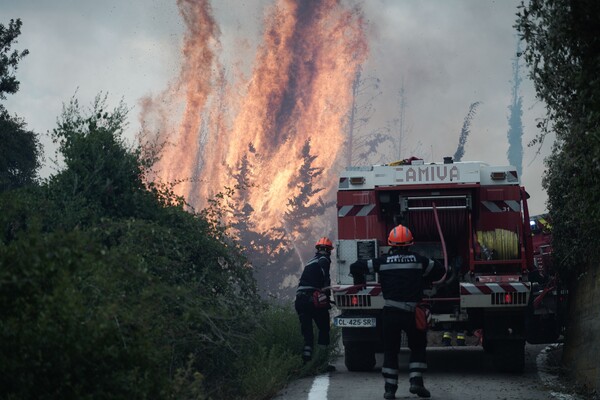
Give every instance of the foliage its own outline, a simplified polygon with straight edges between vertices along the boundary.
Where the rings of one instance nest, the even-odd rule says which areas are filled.
[[[470,105],[468,113],[463,122],[463,126],[460,133],[459,138],[459,143],[453,157],[454,161],[461,161],[464,154],[464,146],[465,148],[467,138],[470,132],[470,128],[471,122],[475,114],[477,108],[481,102],[477,101]]]
[[[253,187],[254,176],[253,171],[258,155],[253,145],[249,144],[247,153],[242,157],[235,170],[230,172],[235,181],[235,189],[230,189],[227,200],[226,209],[229,210],[230,224],[233,232],[248,259],[255,265],[264,265],[268,264],[280,256],[285,245],[281,237],[279,227],[274,227],[266,232],[259,232],[254,221],[256,217],[248,198],[248,188]]]
[[[34,132],[26,130],[26,126],[24,122],[16,117],[9,117],[8,115],[0,116],[0,147],[0,192],[13,189],[34,183],[37,177],[37,171],[40,167],[41,147],[37,136]]]
[[[0,106],[0,150],[0,192],[32,184],[37,177],[37,171],[40,166],[41,148],[37,135],[31,131],[26,130],[26,123],[16,116],[11,116],[1,103]],[[11,48],[20,34],[20,29],[22,24],[20,19],[14,20],[10,19],[8,27],[0,24],[0,100],[6,99],[6,94],[13,94],[17,92],[19,87],[19,82],[14,75],[17,69],[19,61],[28,54],[28,50],[19,51],[15,50],[11,52]]]
[[[548,206],[553,222],[554,249],[565,278],[576,275],[577,266],[585,262],[587,254],[594,254],[591,250],[600,247],[600,227],[597,223],[600,218],[600,180],[600,71],[600,3],[594,0],[583,0],[575,2],[564,0],[531,0],[528,5],[521,4],[516,26],[526,43],[524,56],[531,69],[530,74],[539,98],[547,104],[547,116],[538,124],[541,132],[532,144],[540,144],[552,131],[556,136],[551,155],[546,161],[547,169],[543,183],[548,192]]]
[[[325,372],[326,368],[339,353],[337,348],[330,346],[325,350],[317,348],[312,361],[304,365],[298,354],[303,345],[303,339],[299,332],[299,324],[295,311],[289,307],[281,306],[270,306],[257,315],[259,325],[252,337],[251,344],[240,356],[235,366],[239,369],[242,378],[240,382],[241,392],[245,393],[247,399],[270,399],[291,379]],[[333,328],[331,334],[332,343],[337,343],[340,335],[339,329]]]
[[[62,398],[101,399],[209,399],[230,398],[267,399],[294,376],[320,371],[326,358],[303,368],[299,366],[301,343],[297,319],[293,310],[273,307],[260,300],[252,273],[238,246],[221,223],[222,211],[216,202],[213,208],[199,213],[185,212],[182,201],[167,187],[144,182],[153,152],[145,152],[140,148],[129,149],[121,138],[126,114],[124,105],[106,112],[106,98],[98,97],[87,112],[74,99],[65,109],[54,134],[65,159],[65,169],[43,183],[0,193],[0,360],[0,386],[6,399],[55,399]]]
[[[22,23],[20,19],[15,20],[11,19],[7,27],[0,23],[0,100],[6,99],[6,93],[13,94],[17,92],[19,87],[19,83],[14,74],[17,70],[19,61],[29,53],[27,49],[20,52],[16,50],[11,51],[12,45],[16,43],[16,39],[20,35]],[[0,105],[0,114],[5,114],[4,106]]]
[[[105,398],[147,398],[146,393],[163,392],[167,377],[156,362],[161,350],[154,347],[143,330],[133,330],[128,321],[134,315],[127,315],[118,307],[119,297],[103,291],[107,288],[103,279],[118,279],[105,273],[111,269],[110,255],[104,253],[91,237],[81,232],[41,234],[34,229],[0,250],[0,280],[2,289],[0,299],[2,322],[0,356],[4,361],[0,365],[0,385],[7,399]],[[121,333],[120,325],[129,331]]]
[[[140,149],[129,150],[124,142],[122,136],[127,114],[127,110],[123,103],[110,112],[106,110],[107,95],[98,95],[89,111],[83,110],[76,99],[72,99],[68,105],[63,107],[63,113],[53,134],[54,141],[59,144],[59,150],[63,156],[66,168],[51,179],[51,185],[57,187],[55,192],[67,196],[62,199],[56,199],[66,203],[70,202],[73,194],[77,194],[77,198],[84,202],[91,218],[97,215],[116,217],[128,216],[145,218],[149,217],[149,212],[157,207],[156,196],[147,188],[143,178],[144,174],[143,167],[146,160],[142,159]]]
[[[300,233],[305,232],[311,219],[323,215],[328,207],[334,206],[334,202],[324,202],[321,197],[316,196],[325,189],[321,187],[315,187],[315,182],[322,173],[324,169],[312,166],[317,157],[311,153],[310,141],[307,140],[301,150],[300,154],[302,158],[303,162],[298,171],[298,175],[287,185],[289,189],[297,194],[288,200],[288,209],[284,216],[285,223],[289,226],[294,227],[294,233]]]

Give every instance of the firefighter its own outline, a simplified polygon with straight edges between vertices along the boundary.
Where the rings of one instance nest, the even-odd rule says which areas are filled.
[[[330,342],[330,326],[329,309],[331,309],[330,300],[330,258],[333,247],[331,240],[326,237],[322,237],[315,243],[316,254],[305,266],[296,292],[295,309],[299,317],[301,332],[304,339],[304,347],[302,353],[302,358],[305,363],[311,360],[313,351],[314,340],[313,329],[313,320],[318,330],[318,345],[326,349]]]
[[[350,265],[350,270],[356,283],[364,282],[364,276],[369,273],[378,272],[383,296],[385,301],[382,315],[384,350],[384,361],[382,371],[384,379],[384,399],[394,399],[398,384],[398,354],[400,347],[402,330],[406,333],[410,350],[409,371],[410,393],[416,394],[420,397],[430,397],[430,392],[424,387],[423,374],[427,367],[426,360],[426,350],[427,340],[426,331],[417,330],[415,322],[415,307],[422,298],[424,283],[428,281],[436,281],[441,279],[445,273],[444,268],[439,262],[423,256],[410,250],[413,240],[413,236],[410,230],[404,226],[398,224],[389,234],[388,243],[391,247],[389,253],[378,258],[367,260],[360,260]]]

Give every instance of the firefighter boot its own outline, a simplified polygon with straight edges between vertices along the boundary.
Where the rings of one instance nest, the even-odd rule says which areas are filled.
[[[451,346],[451,341],[452,337],[450,332],[444,332],[443,335],[442,340],[442,344],[445,346]]]
[[[398,386],[389,383],[385,383],[385,388],[384,399],[394,399],[396,398],[395,395]]]
[[[305,364],[311,360],[312,356],[312,347],[310,346],[304,346],[302,354],[302,357],[303,361]]]
[[[456,337],[456,341],[458,346],[466,346],[466,342],[464,333],[458,333]]]
[[[415,394],[419,397],[428,398],[431,396],[430,393],[424,386],[422,377],[413,377],[415,378],[410,378],[410,390],[409,388],[410,393]]]

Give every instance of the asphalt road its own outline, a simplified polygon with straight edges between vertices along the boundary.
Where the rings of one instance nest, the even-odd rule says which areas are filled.
[[[425,376],[425,384],[432,394],[432,399],[457,400],[477,399],[482,400],[577,400],[574,395],[562,393],[560,384],[550,368],[546,365],[552,348],[545,345],[527,345],[525,373],[519,374],[498,373],[493,368],[488,355],[484,353],[480,346],[455,347],[428,347],[428,370]],[[295,381],[277,395],[275,400],[350,400],[383,399],[383,379],[380,372],[382,361],[382,355],[378,353],[376,366],[373,372],[349,372],[344,365],[343,356],[335,362],[336,371],[318,376]],[[399,387],[395,398],[402,399],[418,399],[416,395],[410,394],[408,390],[408,351],[402,351],[399,357],[400,363]]]

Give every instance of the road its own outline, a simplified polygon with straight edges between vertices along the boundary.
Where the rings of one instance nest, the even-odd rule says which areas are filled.
[[[524,374],[509,374],[495,372],[489,359],[480,346],[454,347],[428,347],[428,370],[425,376],[425,384],[432,394],[432,399],[456,400],[515,400],[519,399],[534,400],[576,400],[574,396],[557,392],[559,386],[547,372],[547,368],[540,364],[545,362],[548,349],[546,345],[526,345],[526,365]],[[373,372],[350,372],[344,367],[343,356],[335,362],[336,371],[318,376],[295,381],[277,395],[275,400],[362,400],[383,398],[383,379],[380,373],[382,355],[378,353],[376,366]],[[408,352],[403,350],[399,356],[400,364],[399,386],[396,399],[418,399],[416,395],[410,394],[408,390]]]

